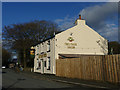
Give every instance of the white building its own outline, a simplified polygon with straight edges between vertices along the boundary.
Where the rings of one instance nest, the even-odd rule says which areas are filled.
[[[76,25],[74,27],[67,29],[67,30],[55,35],[54,37],[46,40],[34,47],[35,49],[34,69],[34,72],[47,73],[52,74],[56,74],[56,59],[60,58],[69,57],[79,57],[79,55],[104,55],[108,54],[108,41],[87,25],[86,26],[85,20],[81,20],[81,15],[76,21]]]

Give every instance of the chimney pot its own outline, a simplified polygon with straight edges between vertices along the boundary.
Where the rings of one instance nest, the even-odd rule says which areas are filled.
[[[79,15],[79,19],[81,20],[81,15]]]

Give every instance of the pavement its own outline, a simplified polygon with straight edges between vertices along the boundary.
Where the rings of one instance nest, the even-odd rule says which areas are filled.
[[[120,86],[119,85],[107,82],[93,81],[84,80],[78,79],[67,78],[63,77],[59,77],[52,74],[44,74],[33,72],[25,71],[20,72],[21,75],[25,75],[25,76],[34,78],[42,80],[46,80],[51,81],[51,80],[56,82],[60,82],[69,84],[81,86],[93,88],[105,89],[112,90],[120,90]]]

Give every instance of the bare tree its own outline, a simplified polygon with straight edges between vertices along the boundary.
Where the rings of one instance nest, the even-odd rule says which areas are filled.
[[[57,24],[49,21],[45,21],[44,20],[40,21],[35,21],[27,23],[21,24],[14,24],[10,26],[5,26],[3,29],[3,46],[9,46],[13,49],[18,50],[16,51],[21,52],[24,60],[23,59],[24,63],[24,67],[26,67],[26,55],[32,45],[35,45],[39,43],[49,37],[54,35],[54,31],[55,32],[57,33],[59,30]]]

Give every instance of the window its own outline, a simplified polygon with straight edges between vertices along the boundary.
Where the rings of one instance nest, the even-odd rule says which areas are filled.
[[[46,61],[44,61],[44,67],[46,67]]]
[[[37,60],[37,70],[40,69],[41,69],[41,61],[39,60]]]
[[[38,64],[38,68],[41,69],[41,62],[39,60]]]
[[[47,46],[47,50],[49,53],[50,49],[50,41],[48,41]]]
[[[43,47],[43,42],[41,45],[41,51],[42,53],[44,48]]]
[[[47,62],[47,70],[50,70],[50,57],[48,57]]]

